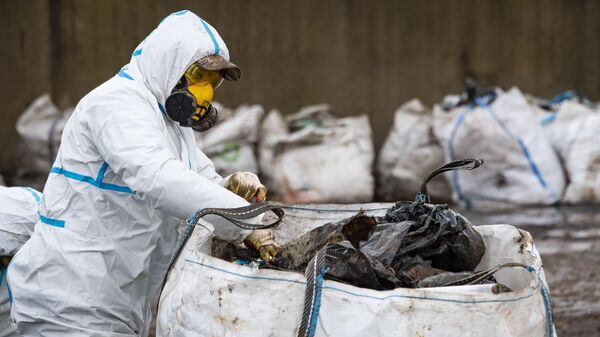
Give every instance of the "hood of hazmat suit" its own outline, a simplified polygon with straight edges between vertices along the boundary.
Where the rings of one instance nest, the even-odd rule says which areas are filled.
[[[31,188],[25,187],[8,187],[0,186],[0,256],[6,259],[0,266],[0,337],[15,337],[20,336],[11,324],[10,315],[10,303],[8,289],[6,283],[6,272],[4,264],[7,258],[14,255],[30,237],[35,225],[38,220],[38,204],[41,199],[41,194],[37,191]]]
[[[156,303],[160,286],[177,242],[177,228],[181,219],[191,218],[197,210],[209,207],[231,208],[247,206],[248,202],[222,187],[225,181],[215,172],[213,164],[196,146],[192,129],[181,127],[164,113],[165,100],[185,71],[192,63],[207,55],[217,54],[229,60],[227,47],[215,29],[191,11],[180,11],[167,16],[133,52],[130,63],[119,70],[118,74],[85,96],[77,105],[63,132],[61,146],[45,187],[39,211],[40,219],[31,238],[15,256],[8,269],[8,284],[12,292],[12,317],[24,336],[148,336],[152,305]],[[218,234],[229,239],[242,239],[245,234],[229,223],[208,217]]]

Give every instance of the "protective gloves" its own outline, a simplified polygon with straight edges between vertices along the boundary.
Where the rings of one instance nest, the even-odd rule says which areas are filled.
[[[11,260],[12,256],[1,256],[0,259],[0,270],[7,268]]]
[[[271,230],[256,230],[252,232],[248,235],[244,241],[244,243],[247,247],[256,251],[261,255],[262,260],[268,262],[280,251],[281,247],[276,243],[273,235]]]
[[[229,190],[238,195],[251,202],[260,202],[265,200],[267,192],[266,188],[255,174],[248,172],[237,172],[228,177],[225,187]],[[265,261],[271,260],[278,252],[280,248],[275,241],[271,230],[255,230],[245,238],[244,243],[247,247],[260,253],[261,258]]]
[[[229,176],[226,183],[226,188],[236,194],[247,200],[247,201],[258,202],[264,201],[266,197],[267,191],[266,187],[262,184],[257,176],[250,172],[236,172]]]

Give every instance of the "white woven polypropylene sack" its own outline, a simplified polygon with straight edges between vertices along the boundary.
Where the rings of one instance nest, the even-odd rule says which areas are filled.
[[[382,146],[377,165],[377,187],[376,192],[379,200],[392,201],[413,199],[420,188],[421,183],[429,173],[444,164],[444,152],[433,133],[433,121],[432,112],[419,99],[412,99],[400,107],[395,114],[393,128]],[[431,181],[428,185],[428,193],[434,201],[448,201],[451,197],[451,189],[442,176]]]
[[[277,111],[272,111],[263,122],[259,155],[260,155],[261,172],[270,191],[281,200],[292,203],[327,202],[350,203],[371,201],[374,193],[374,179],[372,173],[374,152],[369,121],[366,115],[342,118],[332,118],[320,123],[313,123],[310,118],[305,119],[305,126],[291,132],[286,128],[282,129],[282,118]],[[303,124],[301,120],[288,118],[290,125],[298,126]],[[314,109],[313,114],[319,113]]]
[[[273,194],[273,188],[278,189],[271,184],[275,179],[276,173],[277,171],[274,166],[275,160],[275,151],[278,143],[287,137],[288,133],[287,125],[281,113],[277,110],[271,110],[264,119],[260,127],[258,153],[258,158],[261,175],[261,180],[270,187],[270,194]]]
[[[16,126],[17,131],[21,138],[19,145],[19,155],[17,176],[21,184],[29,180],[34,181],[40,179],[45,180],[49,173],[59,147],[63,129],[73,109],[61,110],[53,103],[49,94],[43,94],[32,102],[25,110],[18,120]],[[41,188],[39,185],[34,187]]]
[[[413,289],[403,288],[387,291],[377,291],[326,280],[321,286],[320,309],[311,311],[316,318],[308,330],[318,337],[333,336],[355,337],[374,336],[501,336],[518,337],[555,336],[550,299],[539,254],[529,233],[508,225],[476,226],[488,249],[476,270],[488,269],[505,262],[519,262],[529,266],[528,270],[520,268],[503,269],[494,275],[497,281],[511,288],[512,292],[492,293],[492,285],[480,285]],[[161,298],[157,322],[157,336],[167,337],[233,336],[238,337],[264,336],[297,337],[303,311],[306,279],[302,274],[292,272],[249,268],[209,256],[212,227],[203,221],[202,226],[197,226],[187,246],[169,276]]]
[[[434,132],[445,152],[446,161],[468,158],[482,158],[486,162],[482,168],[471,171],[453,171],[446,175],[453,188],[453,199],[472,207],[501,207],[509,205],[545,205],[554,204],[559,201],[565,186],[564,174],[558,158],[537,120],[532,109],[519,89],[513,88],[506,92],[498,90],[496,99],[489,105],[481,100],[476,104],[459,106],[447,111],[437,104],[434,108]]]
[[[595,203],[600,202],[600,146],[600,113],[595,112],[592,108],[578,102],[574,99],[570,99],[561,103],[556,112],[546,115],[542,120],[543,128],[562,161],[568,177],[568,184],[562,200],[566,203],[574,204],[585,203]]]
[[[219,120],[217,124],[206,132],[195,132],[197,145],[213,162],[218,173],[225,176],[238,171],[259,173],[259,169],[257,161],[255,148],[258,140],[258,132],[261,118],[264,114],[264,110],[262,106],[258,105],[243,105],[232,111],[223,107],[215,102],[219,115]]]

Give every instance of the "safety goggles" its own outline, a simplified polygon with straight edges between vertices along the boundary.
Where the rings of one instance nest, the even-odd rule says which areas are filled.
[[[187,81],[189,86],[197,84],[210,83],[213,88],[213,90],[219,87],[223,81],[223,78],[219,72],[205,69],[201,67],[194,63],[186,70],[185,75]]]

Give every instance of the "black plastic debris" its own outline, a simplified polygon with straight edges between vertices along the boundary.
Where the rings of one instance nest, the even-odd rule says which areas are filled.
[[[444,110],[449,111],[459,106],[470,105],[478,105],[478,100],[490,105],[497,97],[497,93],[494,89],[479,83],[473,78],[467,77],[464,81],[464,88],[465,90],[463,94],[459,96],[449,96],[445,98],[442,107]]]
[[[432,267],[455,272],[473,270],[477,265],[485,252],[485,247],[482,238],[472,227],[468,220],[445,205],[434,205],[417,202],[399,202],[387,212],[385,219],[390,222],[407,222],[411,224],[409,231],[404,237],[401,245],[396,252],[394,259],[396,268],[402,268],[403,263],[398,264],[403,256],[418,256],[430,262]]]

